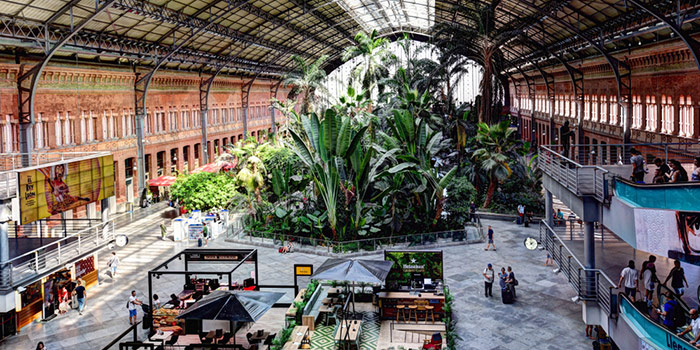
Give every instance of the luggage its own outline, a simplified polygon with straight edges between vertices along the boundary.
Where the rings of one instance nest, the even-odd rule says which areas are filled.
[[[502,299],[503,304],[513,304],[514,302],[513,294],[509,288],[504,288],[506,289],[501,289],[501,293]]]
[[[523,217],[519,216],[517,218],[517,225],[521,225],[522,223],[522,218]]]

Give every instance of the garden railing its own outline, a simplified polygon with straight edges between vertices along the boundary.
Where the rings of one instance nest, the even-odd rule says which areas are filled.
[[[304,248],[317,252],[336,253],[372,252],[391,247],[418,247],[427,245],[457,242],[462,242],[469,244],[483,242],[484,238],[480,222],[475,223],[469,223],[464,229],[447,231],[414,234],[340,241],[322,238],[307,237],[295,235],[282,234],[273,232],[253,231],[230,228],[227,233],[228,239],[240,242],[246,242],[281,246],[291,241],[294,249]]]

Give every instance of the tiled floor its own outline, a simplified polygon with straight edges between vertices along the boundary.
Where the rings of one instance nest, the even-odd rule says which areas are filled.
[[[468,245],[443,248],[445,279],[455,296],[454,312],[458,332],[462,339],[458,346],[459,350],[480,349],[561,349],[574,350],[591,348],[590,342],[584,336],[585,327],[581,320],[581,307],[570,300],[574,293],[561,276],[553,273],[551,268],[543,266],[545,255],[542,251],[529,251],[522,245],[526,235],[536,236],[536,228],[524,228],[504,221],[484,221],[494,226],[497,251],[484,251],[482,245]],[[128,327],[127,312],[124,306],[130,290],[136,290],[138,298],[145,299],[147,295],[147,271],[184,248],[184,244],[160,240],[158,226],[162,219],[161,214],[153,214],[122,229],[131,235],[129,246],[117,250],[121,260],[118,279],[113,280],[101,274],[101,285],[89,290],[87,311],[80,317],[75,310],[46,323],[35,323],[22,329],[21,333],[0,343],[0,349],[33,349],[38,341],[44,341],[51,350],[68,349],[72,350],[99,349]],[[259,248],[259,273],[262,284],[293,284],[293,263],[311,263],[318,267],[327,258],[320,256],[298,253],[282,255],[272,248]],[[481,272],[488,262],[497,267],[511,265],[519,279],[518,300],[513,306],[502,304],[496,287],[493,298],[484,298]],[[171,290],[181,287],[182,281],[160,278],[155,293],[169,295]],[[210,247],[249,247],[237,244],[216,241],[210,243]],[[281,316],[278,324],[271,320],[265,328],[275,333],[281,326]],[[107,253],[100,254],[100,267],[105,268]],[[382,255],[376,254],[363,259],[381,259]]]

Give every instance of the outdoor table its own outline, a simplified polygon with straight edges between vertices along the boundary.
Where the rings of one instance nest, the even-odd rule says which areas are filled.
[[[337,287],[332,287],[334,288],[329,288],[328,293],[329,297],[331,295],[336,295],[342,293],[342,289]]]
[[[165,331],[161,334],[157,334],[157,333],[151,337],[151,341],[152,340],[160,341],[162,346],[163,344],[164,346],[164,342],[170,338],[172,336],[173,332],[174,331]]]
[[[258,343],[263,341],[271,334],[268,332],[263,332],[262,335],[258,335],[258,332],[254,332],[250,339],[251,344]]]
[[[335,335],[335,339],[336,343],[342,343],[346,342],[355,343],[359,350],[360,344],[359,342],[360,338],[362,321],[356,320],[358,321],[352,320],[347,325],[345,320],[340,321],[340,325]]]
[[[284,350],[297,349],[301,346],[301,342],[308,333],[308,326],[295,326],[290,337],[288,341],[283,348]]]

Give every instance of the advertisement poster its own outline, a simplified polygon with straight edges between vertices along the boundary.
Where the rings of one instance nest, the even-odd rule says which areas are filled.
[[[412,273],[418,273],[422,274],[424,278],[435,280],[443,280],[443,266],[442,251],[385,251],[385,255],[384,260],[394,262],[386,281],[388,286],[395,285],[409,285],[411,279]]]
[[[203,238],[203,233],[204,225],[200,224],[192,224],[190,225],[189,226],[189,239],[191,240],[195,240],[195,241],[201,238]]]
[[[76,278],[81,278],[88,274],[89,273],[95,270],[94,257],[94,255],[78,261],[78,262],[75,263],[76,271]]]
[[[637,249],[693,264],[700,265],[700,212],[694,212],[652,209],[635,209],[635,222],[637,245]]]
[[[26,224],[109,197],[114,196],[114,169],[112,155],[72,162],[20,172],[19,177],[21,224]]]

